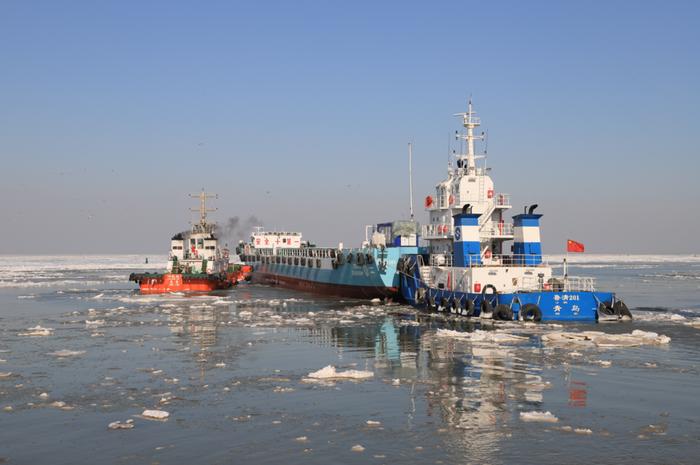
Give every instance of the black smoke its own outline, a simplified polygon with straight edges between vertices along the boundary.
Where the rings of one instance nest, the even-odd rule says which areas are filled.
[[[237,216],[231,217],[224,222],[217,225],[216,231],[219,238],[226,240],[230,243],[236,243],[240,240],[247,240],[252,232],[254,227],[263,225],[263,221],[252,215],[244,220]]]

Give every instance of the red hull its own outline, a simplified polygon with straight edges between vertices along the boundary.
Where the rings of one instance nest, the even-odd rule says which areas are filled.
[[[344,285],[312,281],[285,276],[271,274],[267,273],[255,272],[253,275],[253,282],[270,285],[278,285],[287,288],[307,292],[332,296],[362,299],[385,298],[387,297],[392,298],[398,296],[398,289],[393,287],[360,286]]]
[[[146,274],[136,275],[132,275],[129,279],[138,283],[140,288],[141,293],[148,294],[179,292],[207,292],[219,289],[225,289],[232,286],[232,281],[216,276],[189,276],[178,274],[165,273],[161,275],[157,274],[150,275]]]
[[[252,273],[252,266],[248,265],[242,265],[238,270],[227,273],[228,280],[234,284],[239,283],[245,281],[250,281]]]

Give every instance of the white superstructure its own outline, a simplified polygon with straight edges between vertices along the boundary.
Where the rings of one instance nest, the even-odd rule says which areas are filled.
[[[504,253],[502,241],[513,240],[513,224],[505,220],[504,214],[511,207],[509,194],[496,192],[493,181],[489,174],[490,169],[485,167],[485,154],[475,155],[475,141],[484,140],[484,134],[475,135],[475,129],[480,126],[480,119],[474,111],[470,99],[467,112],[455,114],[462,118],[465,131],[455,134],[458,140],[463,141],[464,149],[455,154],[456,166],[448,165],[448,177],[436,185],[435,196],[426,196],[425,205],[429,213],[429,223],[422,226],[422,237],[430,242],[430,252],[437,255],[444,254],[448,258],[453,252],[452,246],[454,236],[453,215],[460,213],[464,204],[470,204],[473,213],[481,214],[479,221],[479,233],[482,246],[482,258],[486,261]]]
[[[199,199],[200,205],[198,209],[191,209],[200,213],[199,222],[194,224],[191,231],[177,234],[171,240],[170,256],[167,267],[167,271],[173,273],[183,272],[188,273],[202,273],[213,274],[226,272],[229,264],[229,250],[219,248],[218,239],[215,234],[215,225],[207,222],[207,212],[215,211],[215,209],[207,209],[206,200],[216,196],[207,194],[203,191],[198,194],[193,194],[189,196]]]

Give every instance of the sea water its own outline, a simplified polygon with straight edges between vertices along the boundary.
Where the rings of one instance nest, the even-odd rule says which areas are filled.
[[[322,297],[283,289],[243,284],[231,290],[202,295],[173,294],[141,296],[127,280],[130,271],[157,270],[164,257],[118,256],[0,256],[0,462],[24,464],[129,463],[267,464],[390,463],[451,464],[698,463],[700,434],[700,258],[693,256],[585,256],[570,257],[569,273],[597,277],[599,289],[616,290],[635,314],[632,322],[591,324],[547,324],[501,323],[418,313],[408,306]],[[602,339],[560,343],[556,335],[580,335],[585,331],[602,331],[609,344],[597,344]],[[146,410],[168,412],[167,418],[155,419]],[[118,422],[134,427],[109,428]]]

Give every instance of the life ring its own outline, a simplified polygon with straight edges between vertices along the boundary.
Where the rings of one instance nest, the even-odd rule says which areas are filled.
[[[540,309],[536,304],[528,303],[521,308],[520,313],[522,320],[529,321],[540,322],[542,319],[542,313]]]
[[[425,201],[425,208],[429,208],[432,206],[433,202],[433,200],[431,196],[426,196]]]
[[[498,304],[494,310],[493,315],[493,320],[510,321],[513,319],[513,312],[511,308],[507,305],[503,304]]]
[[[451,193],[448,198],[449,205],[453,205],[455,200],[453,195]]]
[[[486,250],[484,255],[486,259],[490,259],[492,255],[491,251],[492,250],[488,249]]]

